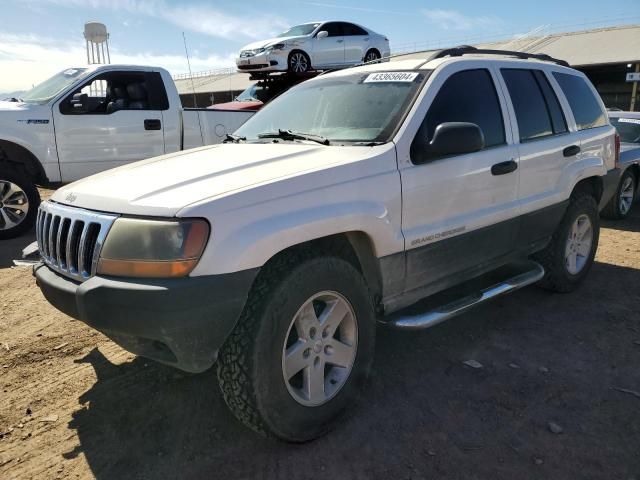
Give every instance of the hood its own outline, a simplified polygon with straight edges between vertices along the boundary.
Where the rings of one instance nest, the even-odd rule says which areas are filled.
[[[276,144],[219,144],[141,161],[91,176],[61,188],[54,193],[52,200],[65,204],[98,211],[126,214],[173,217],[184,207],[203,200],[218,198],[244,191],[254,186],[263,185],[279,180],[345,163],[362,159],[368,147],[334,147],[288,142]]]
[[[216,104],[206,108],[213,110],[236,111],[257,111],[261,109],[264,104],[260,101],[235,101],[231,102]]]
[[[15,112],[26,111],[32,109],[40,105],[22,102],[0,101],[0,112],[5,111],[10,111]]]
[[[241,48],[241,51],[248,50],[254,50],[267,47],[268,46],[274,44],[293,41],[306,39],[308,36],[290,36],[288,37],[277,37],[265,40],[258,41],[248,44]]]

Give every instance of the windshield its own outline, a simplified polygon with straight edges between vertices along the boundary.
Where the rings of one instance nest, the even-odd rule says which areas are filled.
[[[624,143],[640,143],[640,118],[625,118],[620,117],[616,118],[610,118],[610,122],[616,129],[620,137],[620,141]]]
[[[236,97],[236,101],[258,101],[265,102],[266,92],[265,87],[254,84],[246,89],[239,95]]]
[[[321,23],[312,23],[310,24],[304,24],[295,26],[284,32],[277,36],[279,37],[302,36],[311,34]]]
[[[63,71],[46,80],[24,94],[21,99],[25,102],[30,103],[44,103],[48,101],[61,91],[65,89],[79,78],[83,76],[87,70],[86,68],[71,68]]]
[[[387,142],[395,132],[399,124],[411,106],[416,95],[427,76],[425,72],[404,71],[351,74],[347,76],[318,78],[303,83],[275,99],[238,129],[235,133],[249,141],[258,140],[260,134],[290,130],[324,137],[333,142]]]

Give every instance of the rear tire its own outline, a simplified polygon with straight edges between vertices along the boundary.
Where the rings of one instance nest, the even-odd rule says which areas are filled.
[[[4,163],[0,163],[0,240],[17,237],[31,229],[34,225],[38,208],[40,204],[40,195],[35,185],[22,173]]]
[[[593,263],[599,240],[600,226],[596,199],[587,194],[579,194],[570,198],[570,203],[560,224],[546,248],[534,255],[534,259],[538,261],[545,269],[545,275],[539,283],[541,287],[554,291],[563,293],[573,291],[584,279],[588,273]]]
[[[636,198],[637,188],[637,181],[634,175],[630,170],[626,170],[621,177],[618,187],[615,194],[602,211],[601,214],[604,218],[611,219],[623,219],[627,217],[633,208],[633,204]]]
[[[353,404],[364,386],[373,360],[375,336],[375,319],[372,302],[362,275],[347,261],[333,257],[305,258],[291,255],[277,260],[262,272],[253,287],[239,322],[221,350],[218,361],[218,378],[225,401],[235,416],[248,427],[265,435],[293,442],[305,442],[325,434],[349,406]],[[339,368],[335,362],[339,351],[349,351],[352,359]],[[346,314],[340,320],[336,308],[326,310],[333,305],[342,305]],[[325,299],[341,299],[339,303],[326,303]],[[300,327],[307,333],[300,334]]]
[[[379,52],[375,49],[371,49],[369,50],[368,50],[364,57],[363,61],[364,63],[371,62],[375,62],[381,58],[381,56]]]

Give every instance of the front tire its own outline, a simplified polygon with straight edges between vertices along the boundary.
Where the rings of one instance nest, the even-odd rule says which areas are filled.
[[[602,216],[609,219],[623,219],[627,217],[631,211],[636,195],[637,182],[635,176],[630,170],[626,170],[621,177],[618,187],[615,194],[602,211]]]
[[[545,268],[545,275],[539,283],[541,287],[554,291],[563,293],[573,291],[585,278],[592,266],[597,248],[599,239],[600,227],[597,203],[593,196],[585,194],[579,194],[570,199],[569,205],[561,222],[547,247],[533,257]]]
[[[306,73],[311,70],[311,61],[308,55],[305,52],[297,50],[290,53],[288,59],[288,71],[293,74],[298,75]]]
[[[375,317],[372,303],[363,276],[347,261],[333,257],[307,258],[280,258],[261,273],[253,288],[239,322],[221,350],[218,361],[218,376],[223,396],[229,408],[239,420],[255,431],[287,441],[302,442],[314,439],[326,433],[347,408],[355,402],[367,379],[373,358],[375,337]]]
[[[32,228],[35,222],[37,210],[40,204],[40,195],[35,185],[23,174],[3,163],[0,166],[0,240],[12,238],[19,236]]]

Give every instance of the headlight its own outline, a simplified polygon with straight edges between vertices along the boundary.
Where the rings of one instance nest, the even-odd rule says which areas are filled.
[[[266,47],[266,51],[269,52],[275,50],[282,50],[286,48],[286,44],[284,43],[280,43],[276,44]]]
[[[120,218],[115,221],[109,232],[102,248],[98,264],[97,273],[107,275],[133,277],[150,277],[161,278],[186,276],[194,269],[206,245],[209,235],[209,224],[203,219],[191,219],[172,221],[163,221],[129,218]]]

